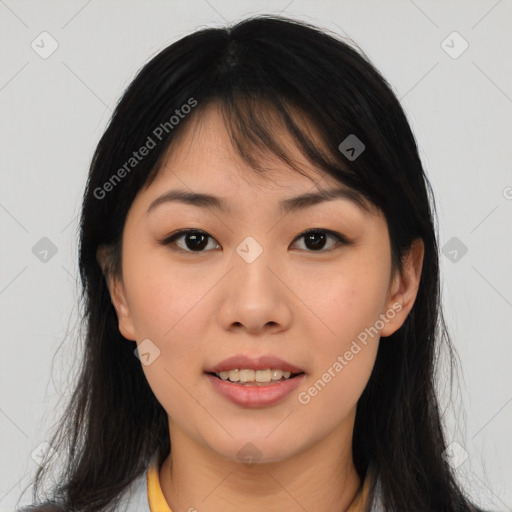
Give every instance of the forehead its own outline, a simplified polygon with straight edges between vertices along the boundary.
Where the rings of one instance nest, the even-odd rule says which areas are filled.
[[[216,214],[235,215],[248,211],[254,213],[266,210],[283,214],[304,211],[309,207],[322,203],[333,204],[332,200],[341,199],[357,215],[381,216],[381,211],[358,192],[347,187],[339,180],[317,167],[303,155],[285,127],[277,125],[271,128],[279,138],[278,147],[284,149],[285,159],[281,158],[268,148],[257,146],[250,147],[250,157],[256,157],[255,165],[247,161],[247,152],[239,150],[221,110],[214,104],[204,108],[202,113],[183,127],[164,154],[154,180],[148,184],[135,200],[135,209],[146,215],[159,210],[158,206],[165,204],[171,206],[196,206]],[[270,121],[277,122],[271,114]],[[317,139],[318,135],[310,134]]]
[[[251,162],[242,157],[232,133],[226,125],[226,120],[219,106],[213,103],[196,112],[188,124],[178,133],[165,153],[156,177],[151,185],[160,186],[165,182],[167,184],[179,182],[183,186],[201,184],[220,193],[227,187],[236,189],[244,185],[260,188],[269,194],[291,191],[317,190],[319,186],[329,188],[342,186],[340,182],[308,161],[281,122],[271,111],[264,113],[268,117],[267,122],[274,123],[274,127],[266,126],[279,137],[279,146],[283,148],[290,163],[285,162],[268,148],[248,139]],[[319,146],[323,145],[318,135],[309,130],[311,137]]]
[[[255,214],[283,215],[308,211],[310,207],[321,204],[342,204],[338,200],[343,200],[345,214],[351,213],[353,219],[369,216],[381,217],[381,212],[358,192],[345,186],[342,182],[313,164],[300,150],[285,127],[277,125],[274,130],[279,138],[279,148],[283,147],[287,158],[283,159],[265,147],[251,146],[251,156],[256,157],[256,166],[247,161],[246,153],[239,151],[221,110],[214,104],[201,111],[196,111],[188,124],[183,125],[164,154],[154,179],[135,198],[133,211],[148,218],[165,218],[170,206],[174,212],[182,212],[184,207],[188,213],[210,212],[217,216],[253,218]]]

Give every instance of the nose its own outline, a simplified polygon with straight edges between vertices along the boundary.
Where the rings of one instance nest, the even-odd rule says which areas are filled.
[[[290,292],[284,282],[286,280],[279,269],[279,263],[270,251],[264,250],[253,260],[254,254],[250,255],[254,248],[249,246],[248,258],[243,246],[233,255],[231,271],[226,275],[221,289],[217,290],[221,295],[218,313],[218,319],[223,329],[234,332],[243,330],[251,334],[267,334],[280,332],[286,330],[290,327],[292,316]]]

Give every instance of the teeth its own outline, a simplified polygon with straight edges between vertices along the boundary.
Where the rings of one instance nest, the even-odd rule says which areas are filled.
[[[260,373],[260,371],[256,371],[247,369],[240,371],[240,383],[251,382],[255,381],[256,379],[255,378],[257,373]]]
[[[266,369],[262,370],[242,369],[234,369],[232,370],[222,371],[217,374],[222,380],[228,380],[232,382],[236,382],[245,383],[249,382],[268,383],[272,381],[276,381],[283,378],[286,379],[290,378],[291,372],[278,369]]]

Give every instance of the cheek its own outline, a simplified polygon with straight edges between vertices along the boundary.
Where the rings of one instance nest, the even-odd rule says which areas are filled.
[[[126,293],[129,298],[129,307],[138,342],[149,338],[161,353],[154,363],[143,368],[150,384],[158,396],[157,390],[179,387],[172,377],[176,378],[182,383],[184,379],[193,377],[192,372],[202,373],[202,368],[198,363],[198,357],[204,344],[206,324],[211,315],[205,314],[209,292],[217,280],[212,280],[212,273],[199,272],[197,267],[191,264],[188,268],[184,266],[177,271],[175,266],[171,265],[164,251],[143,250],[129,253],[127,245],[127,256],[123,265]]]
[[[315,345],[315,356],[312,360],[313,368],[309,386],[301,403],[311,402],[312,407],[330,411],[333,415],[341,417],[356,404],[371,374],[379,345],[379,333],[375,326],[385,306],[389,279],[388,261],[378,261],[374,258],[361,265],[361,258],[353,258],[336,272],[330,272],[330,278],[326,279],[320,275],[313,276],[304,292],[308,297],[305,301],[315,305],[313,309],[321,320],[311,317],[309,331],[316,334]]]
[[[351,261],[347,261],[338,269],[330,269],[327,277],[323,271],[310,275],[303,290],[305,302],[313,305],[312,309],[317,315],[317,322],[322,328],[324,345],[333,349],[342,350],[362,332],[375,325],[386,303],[389,279],[389,270],[387,265],[372,261],[367,264],[361,264],[360,260],[352,257]]]
[[[379,335],[371,330],[379,314],[382,302],[380,294],[366,290],[345,283],[346,287],[341,285],[329,295],[325,297],[325,306],[320,310],[322,317],[329,328],[326,335],[319,337],[314,341],[316,347],[312,361],[311,375],[308,379],[308,384],[297,397],[300,404],[308,408],[308,418],[323,417],[327,426],[340,423],[356,405],[370,377],[375,361],[379,343]]]
[[[181,411],[193,405],[188,394],[184,389],[201,369],[198,363],[198,356],[201,352],[201,344],[204,340],[204,311],[201,310],[202,300],[211,286],[207,281],[194,280],[190,273],[172,272],[170,266],[159,258],[145,258],[126,260],[126,290],[130,300],[129,306],[133,323],[138,336],[137,343],[150,339],[156,355],[151,364],[142,366],[146,379],[157,399],[167,411]]]
[[[189,316],[208,291],[208,282],[198,280],[193,269],[176,271],[169,263],[164,252],[147,250],[146,254],[128,255],[124,263],[125,284],[132,319],[140,339],[149,338],[172,344],[174,336],[185,323],[190,328]]]

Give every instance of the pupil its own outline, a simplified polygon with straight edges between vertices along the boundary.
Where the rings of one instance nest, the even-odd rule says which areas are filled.
[[[319,249],[323,248],[325,244],[325,240],[326,236],[325,233],[315,232],[317,233],[311,233],[305,236],[305,243],[308,248],[313,249]]]
[[[190,233],[186,235],[186,244],[189,249],[194,250],[200,250],[207,246],[207,238],[204,234],[198,233]]]

